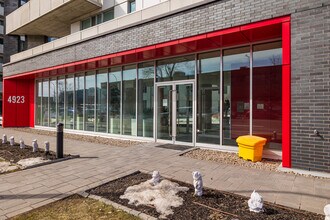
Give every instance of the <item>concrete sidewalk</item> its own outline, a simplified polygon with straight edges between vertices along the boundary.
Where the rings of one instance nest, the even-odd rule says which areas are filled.
[[[82,190],[90,188],[138,170],[149,172],[159,170],[161,174],[171,178],[191,183],[192,179],[191,172],[197,169],[203,173],[204,186],[248,196],[255,189],[263,196],[266,201],[292,207],[323,214],[323,209],[325,205],[330,203],[330,179],[318,179],[288,174],[247,168],[231,165],[213,163],[179,156],[179,151],[157,148],[155,143],[145,143],[132,147],[124,148],[71,140],[64,140],[65,148],[65,153],[78,154],[82,157],[74,159],[4,175],[0,175],[0,219],[5,219],[52,202]],[[38,135],[1,128],[0,135],[15,136],[16,140],[22,137],[27,145],[36,138],[40,144],[47,140],[51,143],[51,150],[55,145],[55,137]]]

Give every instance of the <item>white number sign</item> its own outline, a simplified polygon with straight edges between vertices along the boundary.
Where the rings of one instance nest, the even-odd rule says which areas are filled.
[[[16,104],[21,104],[25,103],[25,96],[9,96],[7,101],[9,102],[7,103],[14,103],[12,104],[18,103]]]

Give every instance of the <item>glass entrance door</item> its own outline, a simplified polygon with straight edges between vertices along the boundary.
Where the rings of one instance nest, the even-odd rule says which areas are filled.
[[[193,107],[193,83],[170,83],[172,84],[161,85],[157,86],[157,139],[162,140],[168,140],[174,143],[178,141],[179,142],[193,143],[193,127],[194,123],[193,114],[194,116]]]

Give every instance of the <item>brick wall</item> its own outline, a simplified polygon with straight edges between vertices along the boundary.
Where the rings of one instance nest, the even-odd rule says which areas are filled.
[[[45,54],[3,67],[6,76],[75,61],[159,43],[221,29],[290,14],[292,18],[292,163],[293,167],[330,172],[329,146],[330,130],[329,90],[330,72],[329,58],[330,50],[329,42],[330,4],[329,0],[221,0],[173,15],[127,29],[103,36]],[[313,129],[319,130],[323,138],[313,136]]]
[[[330,137],[330,6],[325,7],[321,7],[292,14],[292,85],[292,150],[292,166],[298,168],[325,171],[330,172],[330,145],[329,141]],[[319,131],[322,137],[314,135],[314,129]]]

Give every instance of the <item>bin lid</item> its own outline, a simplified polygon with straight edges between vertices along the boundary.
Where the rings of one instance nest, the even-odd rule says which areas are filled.
[[[239,143],[247,145],[254,146],[258,144],[265,144],[267,140],[267,139],[262,137],[251,135],[245,135],[243,136],[239,136],[236,140],[237,143]]]

